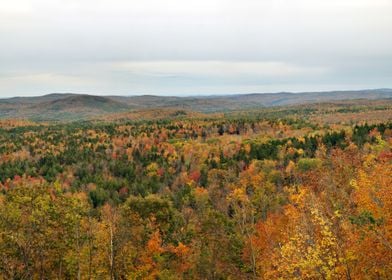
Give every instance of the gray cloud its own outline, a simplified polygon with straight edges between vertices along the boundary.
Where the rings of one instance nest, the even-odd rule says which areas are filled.
[[[182,0],[13,0],[0,4],[0,96],[33,95],[65,91],[117,94],[198,94],[277,91],[291,91],[383,87],[392,87],[392,37],[390,33],[392,26],[392,2],[387,0],[213,0],[186,1]]]

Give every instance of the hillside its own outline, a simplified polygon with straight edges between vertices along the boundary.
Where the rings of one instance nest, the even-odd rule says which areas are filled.
[[[136,110],[164,108],[178,109],[203,113],[226,112],[230,111],[256,109],[264,107],[282,106],[334,101],[345,100],[356,100],[360,99],[369,100],[375,100],[388,99],[392,98],[392,89],[377,89],[373,90],[349,91],[314,92],[292,93],[287,92],[275,93],[261,93],[213,96],[199,96],[185,97],[144,95],[140,96],[105,96],[81,95],[69,93],[61,94],[58,93],[34,97],[17,97],[0,100],[0,118],[24,118],[36,120],[68,120],[89,119],[103,116],[108,114],[119,113]]]
[[[142,108],[106,116],[101,120],[77,122],[34,122],[22,120],[0,120],[0,279],[79,279],[122,279],[389,279],[392,274],[392,202],[392,100],[347,100],[208,114],[176,108]],[[79,111],[83,108],[108,110],[119,104],[107,98],[84,96],[69,96],[62,99],[43,103],[47,108],[66,107]]]
[[[52,94],[40,97],[14,98],[0,102],[0,117],[5,118],[25,118],[35,120],[74,120],[98,117],[105,114],[125,111],[131,109],[128,105],[117,101],[107,97],[89,95],[61,94]]]
[[[341,100],[366,99],[372,100],[392,98],[392,89],[377,89],[373,90],[347,91],[313,92],[306,92],[292,93],[288,92],[272,93],[259,93],[213,96],[193,96],[189,97],[161,96],[155,96],[151,95],[123,97],[114,96],[110,98],[123,102],[136,108],[158,108],[163,107],[180,108],[207,113],[212,112],[218,112],[247,109],[254,109],[264,107],[278,106],[300,104]]]

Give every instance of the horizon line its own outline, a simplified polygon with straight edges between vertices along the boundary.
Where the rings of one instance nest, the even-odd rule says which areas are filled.
[[[232,93],[224,93],[220,94],[214,93],[189,94],[179,95],[181,94],[173,95],[145,93],[138,94],[140,93],[126,95],[118,94],[102,94],[98,93],[66,92],[53,92],[45,94],[39,95],[22,95],[8,96],[0,97],[0,99],[25,98],[35,98],[48,96],[53,95],[84,95],[93,96],[116,97],[148,97],[146,96],[155,97],[175,97],[179,98],[200,97],[222,97],[227,96],[250,95],[255,95],[259,94],[261,95],[284,94],[299,94],[320,93],[343,92],[351,92],[374,91],[392,91],[392,88],[384,87],[379,88],[350,89],[328,90],[301,91],[286,91],[264,92],[254,92]]]

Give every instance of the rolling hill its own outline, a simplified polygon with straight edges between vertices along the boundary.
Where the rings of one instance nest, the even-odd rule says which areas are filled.
[[[0,101],[0,118],[23,118],[35,120],[74,120],[94,118],[106,114],[126,111],[131,109],[129,105],[117,101],[107,97],[88,95],[66,94],[52,94],[40,97],[29,97],[25,98],[21,97]]]
[[[392,89],[376,89],[374,90],[346,91],[314,92],[292,93],[288,92],[274,93],[260,93],[229,95],[209,96],[193,96],[189,97],[145,95],[137,96],[97,96],[93,95],[66,93],[55,93],[42,96],[30,97],[17,97],[5,99],[0,99],[0,118],[20,118],[36,120],[75,120],[96,118],[109,114],[127,112],[139,110],[166,108],[184,109],[184,110],[204,113],[225,112],[236,110],[245,110],[276,106],[293,105],[344,100],[355,100],[359,99],[366,100],[392,99]]]

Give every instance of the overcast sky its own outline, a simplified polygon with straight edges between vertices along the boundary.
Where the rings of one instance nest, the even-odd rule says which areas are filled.
[[[2,0],[0,4],[0,97],[23,95],[41,95],[54,92],[75,92],[79,93],[132,95],[137,94],[185,95],[261,92],[326,90],[335,89],[356,89],[392,87],[392,0],[53,0]]]

